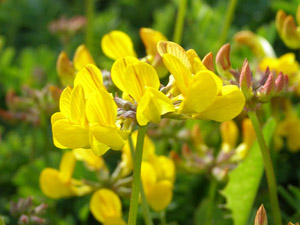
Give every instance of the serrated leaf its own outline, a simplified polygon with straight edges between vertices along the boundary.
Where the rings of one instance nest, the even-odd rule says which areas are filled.
[[[224,190],[221,192],[225,197],[227,201],[226,208],[230,209],[232,213],[232,217],[235,225],[246,225],[250,214],[253,203],[255,199],[260,182],[263,174],[264,168],[263,161],[258,143],[255,141],[247,157],[243,162],[239,164],[237,168],[232,171],[229,175],[229,180]],[[263,129],[263,132],[267,145],[269,144],[275,129],[275,119],[270,119],[267,123]]]

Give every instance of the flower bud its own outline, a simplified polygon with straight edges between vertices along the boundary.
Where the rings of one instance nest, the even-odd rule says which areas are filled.
[[[222,151],[227,152],[231,151],[236,145],[237,140],[238,136],[238,128],[236,124],[231,120],[232,121],[228,121],[221,123],[220,128],[222,139]]]
[[[19,217],[19,224],[28,224],[29,223],[29,219],[28,216],[24,215],[21,215],[20,219]]]
[[[300,46],[300,37],[297,31],[297,27],[293,18],[290,14],[289,16],[286,17],[284,21],[282,30],[283,34],[283,40],[288,47],[292,49],[298,49]]]
[[[275,92],[276,94],[280,94],[285,87],[285,80],[284,76],[282,72],[281,71],[278,75],[278,76],[275,81]]]
[[[274,92],[275,85],[274,76],[272,72],[269,75],[267,80],[260,90],[259,89],[258,96],[260,101],[265,102],[267,101],[273,96]]]
[[[267,215],[264,207],[263,204],[262,204],[258,210],[255,218],[255,224],[253,225],[268,225],[267,219]]]
[[[241,71],[239,83],[241,89],[246,99],[248,100],[253,96],[252,89],[252,77],[251,72],[248,61],[247,62],[247,58],[244,62],[244,64]]]
[[[290,222],[289,221],[288,225],[299,225],[299,223],[294,224]]]
[[[56,68],[61,82],[64,86],[71,85],[72,85],[76,74],[76,72],[71,61],[69,59],[66,53],[64,51],[60,53],[56,63]]]
[[[230,48],[230,44],[226,44],[221,47],[216,56],[216,66],[217,70],[219,73],[220,74],[226,77],[226,78],[230,78],[231,77],[230,73],[226,72],[231,68],[230,58],[229,56]]]
[[[276,15],[276,18],[275,23],[278,33],[279,31],[280,36],[282,36],[283,23],[284,23],[286,16],[285,12],[283,10],[279,10]]]
[[[209,70],[213,72],[214,72],[214,69],[213,56],[212,52],[211,52],[206,55],[205,56],[202,61],[203,65]]]

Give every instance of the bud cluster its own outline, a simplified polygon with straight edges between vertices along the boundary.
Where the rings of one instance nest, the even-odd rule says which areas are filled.
[[[25,199],[19,199],[18,202],[11,202],[11,204],[10,211],[12,215],[18,217],[18,223],[21,224],[34,224],[39,225],[46,224],[46,220],[40,216],[45,213],[45,212],[48,206],[44,203],[39,204],[41,205],[35,206],[33,204],[32,197],[29,197]]]

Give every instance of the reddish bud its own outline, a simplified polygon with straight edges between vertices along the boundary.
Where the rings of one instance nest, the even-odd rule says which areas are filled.
[[[230,69],[231,67],[230,59],[229,55],[230,49],[230,44],[226,44],[221,47],[216,56],[216,63],[218,72],[221,73]]]
[[[28,216],[24,215],[21,215],[20,219],[19,217],[19,224],[28,224],[29,223],[29,219]]]
[[[285,85],[285,81],[284,76],[282,72],[281,71],[278,75],[278,76],[275,81],[275,90],[276,94],[278,94],[284,89]]]
[[[239,80],[239,84],[242,91],[245,97],[245,98],[249,100],[253,95],[252,90],[252,77],[250,68],[247,59],[245,59],[244,64],[242,68]]]
[[[274,81],[274,77],[273,73],[270,73],[267,80],[262,89],[264,93],[268,95],[271,94],[271,93],[274,89],[275,84]]]
[[[264,207],[263,204],[262,204],[258,210],[255,218],[255,224],[253,225],[267,225],[268,223],[267,219],[267,215]]]
[[[209,70],[213,72],[214,72],[214,69],[213,56],[212,52],[211,52],[206,55],[205,56],[202,61],[203,65]]]

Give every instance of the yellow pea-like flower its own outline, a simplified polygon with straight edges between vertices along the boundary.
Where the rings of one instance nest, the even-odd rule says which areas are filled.
[[[146,125],[149,121],[157,123],[160,121],[161,116],[169,112],[173,112],[175,110],[172,103],[169,98],[159,91],[160,82],[157,73],[153,67],[147,63],[141,62],[132,57],[124,57],[124,58],[117,59],[112,68],[111,75],[113,81],[118,88],[129,96],[137,103],[137,107],[136,116],[138,123],[142,126]]]
[[[46,168],[41,172],[39,181],[42,192],[48,197],[55,199],[66,197],[77,196],[81,196],[90,193],[93,189],[89,186],[84,184],[80,181],[73,179],[72,176],[74,170],[75,162],[75,157],[72,152],[66,152],[63,156],[61,161],[59,170],[51,168]]]
[[[229,121],[223,122],[220,126],[221,135],[222,139],[222,151],[227,152],[233,150],[236,145],[238,137],[238,128],[235,122],[231,120]]]
[[[79,148],[73,150],[73,153],[76,159],[77,160],[84,161],[86,165],[89,169],[97,171],[103,168],[105,168],[105,162],[102,157],[97,156],[92,149],[87,149]]]
[[[73,149],[78,148],[85,148],[89,147],[89,135],[88,124],[87,119],[85,115],[85,99],[83,90],[81,86],[77,86],[73,88],[69,87],[65,88],[61,95],[59,104],[60,108],[60,112],[53,114],[51,118],[53,136],[54,144],[59,148],[69,148]]]
[[[143,161],[141,168],[141,178],[147,201],[152,209],[156,211],[161,211],[165,209],[170,203],[172,199],[173,193],[173,185],[175,178],[175,167],[174,162],[170,159],[164,156],[157,156],[154,154],[150,156],[148,161]]]
[[[221,122],[229,120],[233,118],[239,114],[243,108],[245,101],[245,99],[241,91],[234,85],[229,85],[223,86],[222,80],[210,70],[206,68],[194,50],[185,51],[181,46],[173,42],[162,41],[158,43],[158,52],[162,56],[164,64],[173,76],[174,80],[173,85],[176,86],[179,91],[178,95],[175,99],[175,101],[181,100],[181,102],[177,112],[181,114],[186,114],[196,119],[208,119]],[[174,92],[170,93],[174,96]]]
[[[112,191],[108,189],[102,188],[94,193],[92,196],[90,203],[90,209],[95,218],[100,222],[106,225],[121,225],[126,223],[122,220],[122,206],[120,198]]]
[[[59,56],[57,60],[56,67],[57,72],[61,81],[63,85],[67,86],[68,85],[72,85],[75,77],[76,77],[76,73],[88,64],[92,64],[96,65],[91,55],[85,45],[80,45],[76,50],[73,59],[73,64],[70,60],[66,53],[67,52],[62,51]]]

